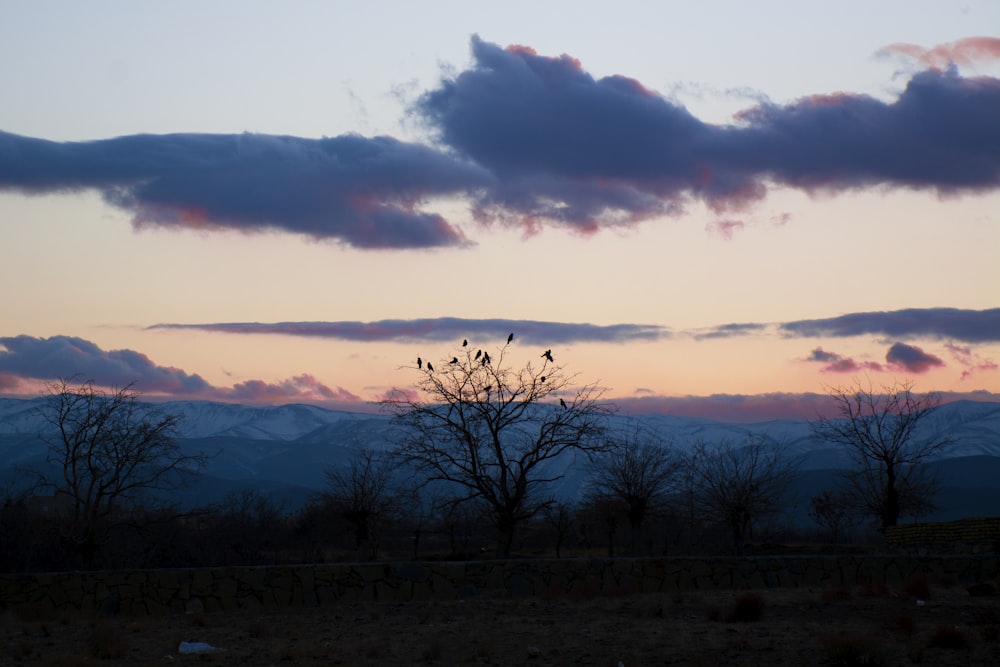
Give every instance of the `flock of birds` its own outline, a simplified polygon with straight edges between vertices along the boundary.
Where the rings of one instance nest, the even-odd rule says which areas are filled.
[[[474,361],[479,361],[484,366],[490,364],[491,360],[489,353],[479,349],[474,356]],[[554,360],[551,349],[546,349],[540,356],[552,364]],[[416,360],[417,368],[422,370],[425,365],[423,359],[418,356]],[[459,363],[458,356],[453,356],[448,365],[455,365]],[[514,340],[514,333],[509,333],[506,341],[508,345]],[[426,364],[427,371],[432,373],[434,370],[432,363],[428,361]],[[564,408],[569,408],[564,399],[559,399],[560,405]],[[463,348],[468,346],[468,340],[464,338],[461,344]],[[487,393],[491,391],[492,385],[484,388]],[[546,375],[539,378],[543,384],[546,380]]]

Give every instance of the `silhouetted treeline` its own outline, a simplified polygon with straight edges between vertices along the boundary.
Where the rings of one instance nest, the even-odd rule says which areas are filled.
[[[367,538],[359,544],[357,526],[349,512],[328,495],[318,494],[308,503],[292,512],[256,490],[232,495],[218,505],[181,511],[168,506],[137,506],[107,519],[106,540],[86,563],[66,533],[68,518],[61,514],[58,497],[26,495],[5,498],[0,509],[0,571],[8,573],[86,569],[125,569],[342,562],[373,560],[467,560],[493,557],[495,536],[486,509],[467,504],[401,503],[369,526]],[[650,512],[637,535],[630,520],[628,506],[605,497],[594,497],[580,504],[557,503],[527,524],[512,548],[512,557],[589,557],[699,555],[726,554],[734,551],[730,527],[688,507],[677,497]],[[851,539],[846,531],[792,529],[779,514],[754,524],[741,547],[744,553],[788,550],[788,544],[827,545]]]

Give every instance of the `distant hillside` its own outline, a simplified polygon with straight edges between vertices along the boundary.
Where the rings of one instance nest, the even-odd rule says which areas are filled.
[[[178,440],[184,451],[209,455],[206,478],[189,491],[188,503],[217,501],[230,491],[252,487],[285,499],[291,506],[302,502],[310,492],[323,487],[327,469],[343,464],[353,447],[365,446],[383,450],[392,446],[395,436],[391,420],[387,415],[330,411],[307,405],[256,407],[198,401],[182,401],[155,405],[161,411],[183,415]],[[1000,404],[963,401],[941,406],[926,419],[924,434],[947,434],[953,442],[941,452],[935,465],[942,478],[941,512],[935,518],[1000,513],[1000,427]],[[610,421],[613,430],[637,421],[682,452],[697,442],[739,441],[749,433],[766,437],[784,451],[800,470],[799,496],[815,493],[838,480],[837,473],[850,463],[843,451],[814,437],[809,423],[785,420],[741,425],[687,417],[652,415],[637,417],[616,416]],[[53,431],[40,412],[46,399],[21,400],[0,398],[0,480],[15,482],[21,469],[46,470],[46,439]],[[575,499],[586,476],[582,463],[564,460],[566,477],[553,489],[560,497]]]

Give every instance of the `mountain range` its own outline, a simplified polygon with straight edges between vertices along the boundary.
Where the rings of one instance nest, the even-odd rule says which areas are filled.
[[[176,438],[183,451],[208,455],[206,473],[180,500],[187,505],[219,501],[231,492],[249,488],[265,493],[291,509],[300,505],[326,482],[326,471],[345,462],[353,449],[363,445],[377,450],[391,448],[396,436],[389,415],[332,411],[309,405],[290,405],[257,407],[202,401],[181,401],[156,404],[163,413],[183,415]],[[932,462],[940,482],[939,511],[927,519],[948,519],[966,516],[1000,516],[1000,403],[961,401],[938,406],[922,423],[922,435],[946,435],[951,439]],[[738,442],[751,434],[775,443],[797,466],[796,494],[799,498],[797,516],[804,517],[809,497],[838,483],[838,473],[850,465],[844,450],[816,437],[808,421],[780,420],[746,424],[724,423],[708,419],[646,414],[638,417],[612,416],[611,430],[636,423],[682,453],[698,442]],[[43,414],[48,398],[24,399],[0,398],[0,480],[14,485],[25,470],[56,472],[47,461],[47,444],[54,430]],[[576,499],[587,476],[586,465],[570,456],[560,463],[566,476],[552,489],[558,497]]]

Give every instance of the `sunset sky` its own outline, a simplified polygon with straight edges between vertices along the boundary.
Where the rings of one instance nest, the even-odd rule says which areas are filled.
[[[993,0],[958,2],[432,2],[71,2],[0,1],[0,396],[32,396],[56,379],[74,376],[107,386],[133,385],[147,397],[259,403],[307,403],[355,411],[414,381],[413,360],[450,358],[461,340],[490,351],[515,332],[515,361],[536,363],[546,347],[582,382],[598,382],[621,409],[748,419],[810,416],[825,389],[865,378],[878,385],[910,380],[919,390],[1000,402],[1000,4]]]

